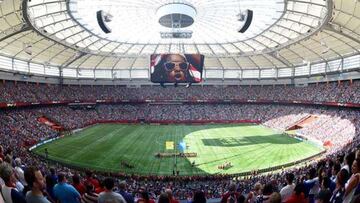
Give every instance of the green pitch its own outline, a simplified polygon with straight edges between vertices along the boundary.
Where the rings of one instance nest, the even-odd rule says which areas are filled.
[[[100,124],[86,129],[74,134],[46,144],[36,148],[33,152],[44,155],[45,148],[48,148],[48,158],[54,160],[79,167],[103,171],[136,173],[145,175],[149,174],[168,175],[172,174],[175,164],[181,175],[210,174],[225,173],[230,174],[243,172],[275,166],[306,158],[323,150],[310,143],[292,138],[260,125],[245,124],[217,125],[162,125],[158,126],[146,125]],[[159,158],[155,157],[155,153],[169,153],[177,151],[177,144],[183,141],[187,146],[186,152],[192,152],[197,153],[197,157],[188,158],[176,157]],[[174,141],[175,149],[167,150],[165,145],[166,141]],[[229,161],[233,166],[227,169],[218,169],[218,166]],[[122,160],[132,168],[121,166]],[[195,167],[191,164],[195,160]]]

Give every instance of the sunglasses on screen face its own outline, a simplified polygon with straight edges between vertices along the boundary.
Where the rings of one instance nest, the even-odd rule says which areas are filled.
[[[165,69],[168,71],[172,71],[175,67],[177,64],[181,70],[187,70],[188,68],[188,66],[189,64],[185,62],[168,62],[164,64]]]

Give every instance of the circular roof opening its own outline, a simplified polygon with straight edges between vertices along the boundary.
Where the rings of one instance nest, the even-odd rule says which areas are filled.
[[[93,34],[106,39],[124,44],[151,44],[155,46],[158,44],[212,44],[235,43],[253,38],[267,30],[280,20],[284,13],[285,9],[285,0],[259,0],[255,1],[245,0],[159,0],[90,0],[69,0],[69,12],[78,23]],[[245,33],[239,33],[238,30],[244,22],[238,21],[239,8],[253,10],[254,14],[251,25]],[[113,30],[108,34],[104,33],[99,27],[95,15],[98,10],[102,10],[113,15],[113,21],[106,24]],[[192,31],[192,38],[163,38],[160,33],[172,31],[174,24],[182,29],[186,29]],[[259,50],[265,47],[251,44],[248,50]],[[204,52],[200,45],[199,51]],[[158,50],[162,49],[161,45]]]
[[[160,25],[161,25],[168,28],[183,28],[191,26],[194,22],[194,19],[196,15],[196,9],[192,6],[187,4],[181,3],[169,3],[171,4],[166,4],[162,6],[156,11],[156,15],[158,16]]]

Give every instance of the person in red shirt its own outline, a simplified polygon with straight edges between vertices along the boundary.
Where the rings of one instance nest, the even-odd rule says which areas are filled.
[[[239,197],[239,193],[237,192],[236,191],[236,185],[233,183],[232,182],[229,186],[228,191],[224,194],[222,196],[221,203],[227,203],[229,198],[231,197],[229,196],[233,196],[234,199],[236,199]]]
[[[86,190],[86,189],[83,183],[80,182],[80,178],[79,175],[75,174],[72,178],[73,182],[72,184],[77,191],[82,195],[85,194]]]
[[[3,161],[5,158],[3,148],[0,144],[0,159]]]
[[[155,202],[152,198],[151,200],[147,191],[141,190],[140,192],[139,190],[140,195],[139,200],[138,198],[137,203],[155,203]]]
[[[170,203],[179,203],[179,201],[174,198],[172,194],[172,190],[170,189],[166,189],[165,191],[167,194],[170,201]]]
[[[97,191],[98,191],[100,187],[100,182],[96,179],[93,177],[93,175],[91,171],[87,171],[85,172],[86,174],[86,180],[84,182],[85,185],[92,184],[94,187],[96,192]]]
[[[297,184],[292,195],[284,202],[287,203],[306,203],[308,202],[306,198],[305,197],[305,187],[303,183],[298,183],[300,184]]]

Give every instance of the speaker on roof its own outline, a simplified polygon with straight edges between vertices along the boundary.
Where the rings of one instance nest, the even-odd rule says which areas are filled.
[[[31,55],[32,55],[32,44],[30,43],[24,43],[23,45],[23,49],[26,54]]]
[[[107,13],[102,10],[98,10],[100,11],[97,11],[97,21],[99,25],[103,32],[108,33],[112,32],[111,31],[111,30],[106,23],[109,22],[111,22],[112,18],[112,15]]]
[[[238,32],[243,33],[248,29],[251,24],[253,16],[253,11],[248,9],[243,12],[242,12],[238,15],[239,19],[237,20],[242,21],[244,21],[245,22],[242,27],[238,30]]]

